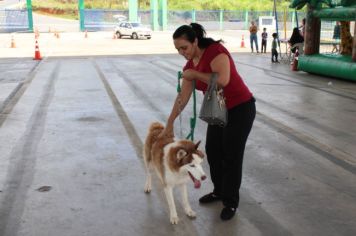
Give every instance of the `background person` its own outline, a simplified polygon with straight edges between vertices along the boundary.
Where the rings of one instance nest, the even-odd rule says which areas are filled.
[[[278,58],[278,52],[277,48],[278,44],[278,40],[277,33],[273,33],[272,36],[273,37],[272,46],[271,52],[272,58],[271,57],[272,63],[277,62],[275,63],[279,63]]]
[[[257,30],[258,31],[257,25],[256,27],[254,20],[253,22],[252,20],[251,25],[249,29],[250,33],[250,38],[251,52],[253,53],[254,49],[253,51],[253,43],[254,41],[255,45],[257,53],[259,53],[258,46]]]
[[[207,194],[199,199],[200,203],[205,204],[217,201],[222,201],[224,206],[221,212],[220,216],[222,220],[229,220],[234,216],[239,204],[239,192],[242,176],[242,167],[245,145],[254,121],[256,112],[255,101],[251,93],[236,70],[234,61],[227,49],[221,44],[221,40],[217,41],[211,38],[206,38],[204,29],[200,24],[194,23],[181,26],[174,32],[173,37],[175,47],[178,51],[187,61],[183,69],[183,80],[180,94],[178,94],[164,129],[159,137],[172,136],[174,121],[187,104],[192,93],[193,85],[193,81],[195,81],[197,90],[206,91],[212,72],[218,73],[217,85],[223,88],[226,104],[228,111],[228,124],[224,127],[213,125],[208,125],[206,136],[206,144],[205,148],[210,169],[211,178],[214,187],[213,192]]]
[[[303,18],[302,21],[302,23],[300,27],[299,26],[300,30],[300,33],[303,38],[305,37],[305,32],[306,22],[306,18]]]
[[[296,53],[295,52],[298,47],[294,47],[293,49],[293,45],[294,45],[298,43],[302,43],[304,42],[304,38],[302,37],[298,28],[296,26],[293,30],[292,34],[289,40],[288,41],[289,45],[292,47],[291,50],[292,53]]]
[[[261,53],[266,53],[266,49],[267,43],[268,33],[266,32],[266,28],[263,28],[263,31],[261,35],[262,40],[261,47]]]
[[[333,38],[333,46],[332,53],[337,52],[341,51],[339,50],[340,38],[340,34],[341,28],[340,23],[341,22],[337,21],[335,27],[334,25]]]

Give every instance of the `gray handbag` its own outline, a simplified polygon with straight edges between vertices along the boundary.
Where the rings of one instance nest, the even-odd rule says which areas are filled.
[[[200,111],[199,118],[206,122],[210,125],[214,125],[225,126],[227,123],[227,111],[223,94],[223,89],[219,89],[217,85],[217,77],[218,79],[217,73],[213,73],[210,79],[210,82],[207,90],[204,96],[203,102]]]

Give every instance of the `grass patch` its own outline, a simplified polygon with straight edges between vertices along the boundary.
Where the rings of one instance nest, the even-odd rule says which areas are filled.
[[[266,11],[273,11],[273,1],[269,0],[217,0],[213,1],[209,0],[168,0],[168,10],[217,10],[221,9],[230,10],[243,10]],[[70,19],[78,19],[78,0],[32,0],[33,11],[50,15],[54,15]],[[128,10],[128,0],[84,0],[85,9],[100,9],[123,10]],[[138,9],[143,10],[150,10],[150,0],[140,0],[138,3]],[[277,7],[279,11],[287,8],[290,3],[290,0],[277,0]]]
[[[41,14],[48,15],[54,15],[62,18],[69,19],[73,19],[78,20],[78,0],[33,0],[32,5],[33,11]],[[127,5],[126,1],[122,1],[121,3],[117,0],[99,0],[101,1],[93,0],[84,0],[85,7],[84,5],[85,9],[111,9],[116,10],[121,9],[125,9],[124,5]]]
[[[39,13],[47,15],[54,15],[62,18],[71,19],[78,19],[78,6],[77,2],[49,0],[34,0],[33,2],[32,0],[32,5],[33,11]]]

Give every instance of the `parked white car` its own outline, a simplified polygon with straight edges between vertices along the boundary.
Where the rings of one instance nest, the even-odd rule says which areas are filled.
[[[149,39],[152,37],[152,33],[151,29],[146,26],[145,26],[140,23],[126,22],[122,22],[115,28],[115,32],[118,38],[120,38],[124,36],[128,36],[132,38],[133,39],[145,38]]]

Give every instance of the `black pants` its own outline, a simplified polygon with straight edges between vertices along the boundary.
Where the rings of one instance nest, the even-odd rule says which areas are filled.
[[[255,99],[253,98],[249,101],[233,108],[228,111],[228,124],[224,127],[209,125],[207,130],[206,145],[206,150],[208,162],[210,166],[210,173],[214,188],[213,192],[222,197],[223,203],[225,206],[238,208],[239,200],[239,193],[242,177],[242,168],[245,145],[256,115]]]
[[[263,39],[262,38],[261,50],[261,54],[262,52],[266,53],[267,40]]]
[[[272,62],[278,62],[278,51],[276,49],[272,49]],[[275,61],[274,59],[275,57]]]

